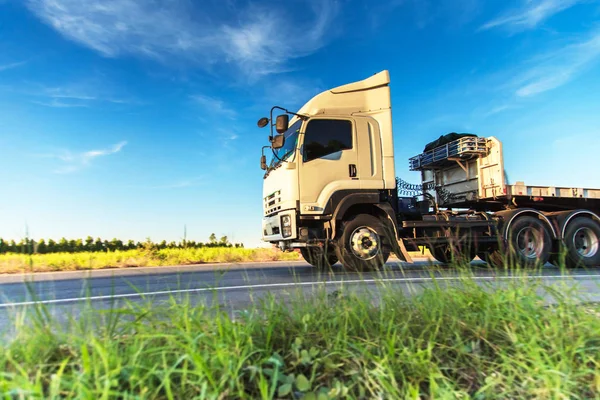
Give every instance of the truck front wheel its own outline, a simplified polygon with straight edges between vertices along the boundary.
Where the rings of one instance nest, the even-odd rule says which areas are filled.
[[[317,247],[308,247],[300,249],[302,255],[306,262],[317,268],[321,269],[325,269],[330,267],[338,262],[338,258],[336,257],[335,253],[332,248],[327,249],[327,257],[325,256],[325,252],[323,248]]]
[[[336,254],[339,259],[347,270],[354,271],[368,271],[380,269],[387,261],[391,251],[390,238],[392,234],[390,229],[379,219],[369,214],[359,214],[344,222],[342,228],[341,234],[336,247]]]

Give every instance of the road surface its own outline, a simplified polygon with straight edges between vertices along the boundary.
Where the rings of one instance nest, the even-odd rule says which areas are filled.
[[[252,302],[268,293],[285,296],[297,289],[307,293],[321,286],[331,292],[343,287],[359,290],[377,289],[377,285],[383,283],[397,287],[408,294],[415,293],[435,280],[443,285],[459,285],[458,270],[441,268],[421,259],[414,264],[394,262],[388,264],[385,272],[357,274],[345,272],[339,264],[334,267],[334,274],[324,273],[303,262],[283,262],[234,265],[208,265],[140,268],[13,275],[0,276],[0,329],[5,335],[10,333],[14,318],[34,303],[44,304],[53,316],[59,320],[71,316],[77,316],[88,303],[98,310],[129,302],[149,302],[156,304],[174,299],[178,302],[187,297],[192,303],[201,302],[212,303],[217,301],[233,312],[247,308]],[[540,271],[530,272],[528,279],[541,281],[545,284],[563,283],[568,287],[579,286],[583,301],[600,302],[600,268],[564,271],[549,266]],[[484,268],[485,264],[474,263],[473,275],[475,280],[482,284],[489,283],[496,288],[523,277]]]

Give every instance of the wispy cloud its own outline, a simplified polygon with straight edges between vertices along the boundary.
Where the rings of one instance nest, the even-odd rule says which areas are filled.
[[[27,82],[7,88],[10,90],[32,97],[32,103],[48,107],[61,108],[75,108],[90,107],[104,103],[123,104],[138,105],[143,103],[133,98],[120,97],[114,93],[110,86],[105,80],[91,79],[88,81],[55,86],[48,86],[37,83]]]
[[[7,64],[1,65],[0,66],[0,72],[11,69],[19,67],[26,64],[28,62],[26,61],[22,61],[20,62],[15,62]]]
[[[539,24],[549,18],[580,3],[586,2],[590,0],[523,0],[523,6],[513,10],[486,23],[480,27],[480,30],[486,30],[494,28],[505,27],[514,30],[525,30],[534,28]]]
[[[95,159],[114,154],[119,153],[127,143],[126,141],[122,141],[108,148],[96,150],[92,150],[80,152],[73,152],[69,150],[65,150],[56,153],[41,155],[44,157],[54,158],[63,162],[63,165],[53,171],[57,173],[61,174],[74,172],[82,169],[90,165]]]
[[[253,6],[247,12],[247,20],[236,24],[227,24],[221,27],[219,35],[223,34],[226,40],[221,45],[227,59],[232,60],[242,67],[253,76],[260,76],[278,72],[285,70],[287,61],[293,58],[303,57],[316,51],[325,44],[326,34],[331,27],[331,23],[337,12],[337,8],[334,2],[326,0],[319,2],[309,2],[311,7],[303,7],[303,13],[312,13],[315,18],[307,23],[288,23],[288,12],[275,8],[264,8]]]
[[[90,106],[88,104],[69,102],[62,101],[58,99],[54,98],[49,101],[32,101],[32,103],[43,106],[47,107],[60,108],[86,108]]]
[[[527,97],[539,94],[559,87],[571,81],[600,60],[600,30],[596,30],[589,36],[584,39],[557,49],[530,60],[529,64],[533,64],[513,81],[516,87],[515,94],[520,97]]]
[[[308,55],[322,47],[325,43],[337,10],[335,0],[303,0],[302,4],[276,3],[243,7],[230,6],[227,13],[211,8],[211,4],[204,4],[200,7],[193,7],[191,2],[180,0],[171,0],[158,4],[154,1],[136,0],[91,0],[84,2],[77,0],[27,0],[28,8],[43,21],[69,39],[94,50],[107,57],[114,57],[131,54],[141,57],[158,59],[170,63],[180,60],[186,60],[208,68],[218,64],[232,63],[248,76],[253,78],[290,69],[288,62],[292,59]],[[293,6],[300,7],[302,17],[290,22],[290,16],[294,14]]]
[[[209,113],[216,114],[220,116],[224,116],[232,119],[236,117],[237,114],[235,110],[227,106],[223,100],[214,97],[203,95],[193,95],[189,97],[198,105],[203,109]]]

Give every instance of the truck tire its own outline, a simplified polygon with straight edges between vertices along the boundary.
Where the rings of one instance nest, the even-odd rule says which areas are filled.
[[[326,269],[332,266],[338,262],[338,258],[337,258],[333,249],[328,249],[327,253],[328,253],[326,258],[323,249],[319,247],[307,247],[300,249],[302,255],[305,261],[315,267],[322,269]]]
[[[507,244],[509,250],[503,254],[499,249],[488,255],[493,265],[497,265],[504,261],[508,261],[508,267],[516,266],[531,267],[538,265],[543,266],[549,259],[552,247],[552,239],[547,227],[540,219],[530,216],[520,216],[513,221],[509,228]]]
[[[566,264],[569,268],[582,267],[595,267],[600,266],[600,224],[594,220],[580,217],[575,219],[569,223],[565,232],[564,241],[566,248],[566,256],[565,258]]]
[[[393,230],[389,229],[380,219],[368,214],[359,214],[343,222],[340,234],[336,248],[336,255],[346,269],[350,271],[369,271],[381,269],[388,259],[391,251],[390,240]]]
[[[468,264],[475,258],[476,254],[476,248],[469,249],[463,248],[458,249],[447,244],[443,244],[441,245],[433,245],[428,247],[433,257],[439,262],[445,264],[457,263],[460,264]]]

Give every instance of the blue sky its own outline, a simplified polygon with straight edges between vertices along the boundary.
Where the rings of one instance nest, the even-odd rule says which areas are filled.
[[[106,238],[180,240],[186,224],[189,239],[204,240],[213,232],[253,246],[260,243],[262,172],[259,168],[260,147],[266,144],[266,131],[256,128],[256,122],[275,103],[295,110],[316,93],[388,69],[391,75],[397,176],[417,183],[418,175],[409,172],[407,159],[420,152],[426,143],[449,131],[498,136],[503,142],[509,180],[521,180],[531,184],[600,187],[600,2],[591,0],[518,0],[510,1],[436,0],[338,1],[296,0],[277,2],[222,0],[0,0],[0,168],[3,177],[0,192],[0,238],[22,238],[27,225],[32,237],[83,237],[90,235]]]

